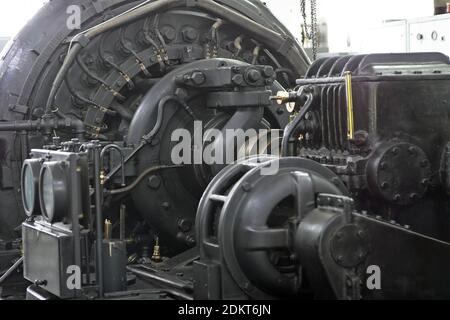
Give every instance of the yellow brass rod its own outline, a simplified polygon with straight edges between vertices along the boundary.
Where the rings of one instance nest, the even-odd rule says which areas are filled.
[[[354,114],[353,95],[352,76],[351,72],[346,72],[345,75],[346,98],[347,102],[347,121],[348,133],[348,137],[349,141],[354,139]]]

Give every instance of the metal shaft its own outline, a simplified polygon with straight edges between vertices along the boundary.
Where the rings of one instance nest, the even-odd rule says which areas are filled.
[[[104,293],[103,265],[102,249],[103,237],[103,225],[102,202],[102,196],[101,173],[101,145],[97,145],[93,147],[94,157],[95,184],[95,196],[96,218],[96,245],[97,249],[96,260],[96,274],[99,293],[99,297],[103,297]]]

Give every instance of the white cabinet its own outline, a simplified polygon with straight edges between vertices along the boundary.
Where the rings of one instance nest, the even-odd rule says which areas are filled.
[[[428,18],[413,20],[409,21],[409,52],[441,52],[450,56],[450,14]]]
[[[370,28],[367,33],[361,45],[361,53],[400,53],[407,52],[408,49],[407,44],[408,33],[407,32],[407,21],[405,20],[398,21],[386,22],[382,26]]]

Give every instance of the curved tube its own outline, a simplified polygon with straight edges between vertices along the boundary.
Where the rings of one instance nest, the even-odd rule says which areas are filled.
[[[121,183],[122,187],[125,187],[126,186],[125,175],[125,158],[122,149],[116,145],[112,144],[105,146],[101,152],[100,157],[101,168],[102,166],[103,168],[103,163],[104,157],[109,150],[113,149],[117,151],[120,155],[121,159]]]
[[[136,149],[134,149],[132,153],[121,163],[121,165],[113,169],[108,175],[105,180],[105,182],[111,179],[120,169],[124,170],[125,164],[129,162],[145,145],[149,144],[154,137],[160,130],[163,122],[164,112],[164,107],[168,101],[175,101],[181,106],[195,119],[195,115],[189,106],[183,101],[176,96],[167,96],[161,100],[158,104],[158,114],[156,123],[152,130],[147,134],[143,136],[141,142]]]
[[[313,94],[311,93],[307,93],[307,100],[305,104],[298,115],[297,116],[286,128],[284,132],[282,144],[282,156],[285,157],[289,156],[289,145],[290,141],[289,141],[295,133],[296,129],[297,131],[298,126],[310,109],[313,101]],[[299,92],[298,96],[302,96],[302,92]]]
[[[133,183],[128,186],[121,189],[112,190],[108,192],[110,195],[116,195],[130,192],[140,184],[145,177],[154,172],[167,169],[173,169],[183,167],[179,165],[174,165],[172,166],[158,166],[152,167],[144,171]]]

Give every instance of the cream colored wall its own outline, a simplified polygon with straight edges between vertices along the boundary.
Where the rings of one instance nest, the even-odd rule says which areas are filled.
[[[318,13],[321,20],[326,22],[328,30],[328,46],[331,52],[359,52],[362,48],[364,37],[367,36],[367,30],[377,25],[381,24],[384,20],[401,19],[407,19],[434,15],[434,0],[317,0],[318,8]],[[296,36],[300,36],[300,26],[302,22],[300,11],[300,0],[264,0],[269,8],[279,17],[281,21],[287,25]]]

